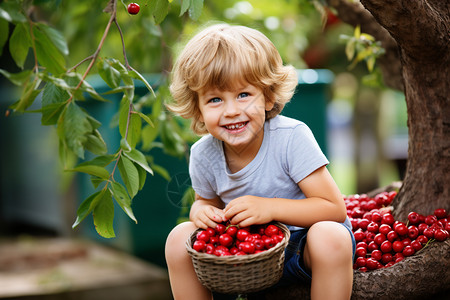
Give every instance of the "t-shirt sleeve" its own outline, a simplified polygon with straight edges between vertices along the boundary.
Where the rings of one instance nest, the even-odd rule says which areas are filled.
[[[304,124],[300,124],[294,128],[289,138],[287,146],[287,153],[286,153],[288,169],[291,178],[297,183],[299,182],[316,170],[321,167],[328,164],[329,162],[323,153],[314,137],[312,131]]]
[[[200,157],[200,152],[198,148],[192,146],[190,155],[189,166],[189,172],[193,190],[201,197],[207,199],[211,199],[217,197],[211,183],[214,178],[210,172],[211,168],[208,165],[209,161]]]

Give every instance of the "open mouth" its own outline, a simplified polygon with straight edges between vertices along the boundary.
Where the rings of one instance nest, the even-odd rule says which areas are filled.
[[[223,127],[227,129],[228,130],[238,130],[244,127],[248,124],[248,120],[247,122],[233,123],[235,124],[224,125]]]

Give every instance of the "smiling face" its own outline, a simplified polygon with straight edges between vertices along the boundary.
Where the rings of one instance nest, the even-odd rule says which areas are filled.
[[[260,88],[247,83],[243,83],[224,91],[217,89],[209,89],[201,90],[198,94],[199,107],[201,114],[200,121],[204,123],[208,132],[216,138],[224,142],[226,152],[229,151],[239,154],[245,151],[257,152],[262,142],[266,110],[271,110],[274,105],[266,100]]]

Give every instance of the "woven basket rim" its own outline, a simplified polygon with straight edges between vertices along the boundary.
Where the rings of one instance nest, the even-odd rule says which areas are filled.
[[[278,254],[280,248],[284,249],[289,241],[290,235],[290,230],[283,224],[279,222],[272,222],[269,224],[274,224],[282,230],[284,234],[284,238],[278,243],[273,247],[269,249],[259,253],[249,254],[236,256],[236,255],[221,256],[217,256],[213,254],[209,254],[197,251],[192,248],[193,243],[197,233],[203,229],[199,228],[192,232],[189,238],[186,242],[186,248],[190,256],[193,256],[198,259],[206,261],[210,261],[219,264],[235,264],[240,263],[253,262],[263,260]]]

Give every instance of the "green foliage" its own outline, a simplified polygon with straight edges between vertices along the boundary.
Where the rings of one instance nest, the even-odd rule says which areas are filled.
[[[104,10],[110,17],[99,43],[93,54],[86,57],[72,67],[67,67],[66,63],[69,59],[69,47],[63,33],[44,22],[36,21],[28,12],[41,8],[29,1],[9,0],[0,4],[0,50],[7,46],[15,63],[22,71],[14,74],[0,68],[0,73],[14,84],[23,88],[20,99],[9,107],[14,114],[27,112],[40,113],[42,125],[56,127],[60,147],[59,152],[61,161],[67,172],[85,173],[91,177],[91,181],[96,191],[82,202],[77,211],[77,217],[72,227],[77,227],[88,215],[92,214],[96,230],[103,237],[110,238],[115,236],[113,225],[115,201],[132,220],[137,222],[132,209],[132,200],[143,187],[148,173],[153,174],[152,166],[166,178],[170,178],[165,169],[153,163],[152,156],[143,154],[159,144],[169,154],[180,156],[186,152],[186,126],[180,126],[180,121],[165,112],[163,103],[169,95],[167,88],[161,85],[156,93],[144,76],[129,64],[118,12],[122,10],[122,6],[117,4],[117,0],[111,0]],[[84,107],[87,97],[91,101],[110,102],[104,97],[117,93],[122,95],[117,116],[117,126],[122,138],[119,147],[112,154],[108,154],[108,148],[99,130],[102,125]],[[116,25],[122,46],[124,64],[117,59],[101,55],[107,37],[113,36],[109,28]],[[152,16],[155,27],[169,15],[170,3],[166,0],[156,0],[149,2],[148,13]],[[87,76],[95,71],[110,89],[102,95],[95,90],[86,80]],[[194,20],[199,17],[204,1],[193,0],[183,3],[183,7]],[[141,97],[135,95],[136,82],[142,82],[148,90],[147,94]],[[32,111],[28,109],[41,94],[41,109]],[[95,157],[85,162],[86,150]],[[72,165],[74,155],[81,161],[78,165]],[[77,72],[85,62],[89,65],[81,73]],[[9,30],[9,24],[13,25],[11,34]],[[59,2],[49,1],[56,6]],[[162,142],[158,142],[158,136]]]
[[[375,63],[377,58],[385,53],[385,49],[381,47],[381,43],[378,41],[376,41],[374,37],[370,35],[365,33],[361,33],[360,26],[356,26],[353,36],[343,35],[340,36],[341,41],[345,42],[346,44],[345,52],[348,60],[352,62],[349,68],[351,69],[355,67],[358,62],[365,61],[367,68],[371,73],[374,69]]]

